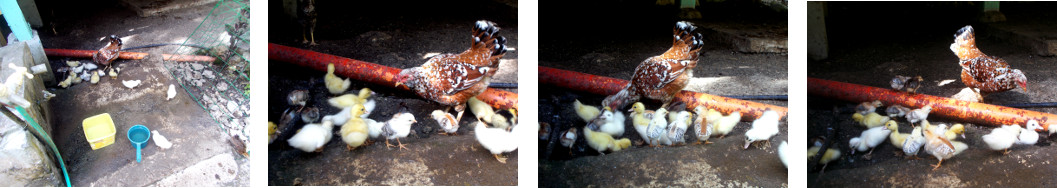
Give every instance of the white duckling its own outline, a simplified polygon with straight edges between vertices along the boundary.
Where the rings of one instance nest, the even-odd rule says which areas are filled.
[[[325,116],[320,124],[308,124],[303,127],[293,136],[287,140],[290,146],[301,150],[305,152],[317,152],[322,151],[322,147],[332,138],[333,123],[330,116]]]
[[[849,140],[849,146],[853,148],[852,153],[853,155],[857,151],[866,151],[875,147],[884,142],[887,138],[891,131],[887,127],[883,126],[880,126],[872,128],[863,131],[859,137],[855,137]]]
[[[1017,141],[1021,129],[1019,125],[1004,125],[1001,127],[993,129],[989,134],[982,136],[983,141],[987,144],[990,149],[997,151],[1003,151],[1003,155],[1004,154],[1008,153],[1008,149]]]
[[[1039,133],[1036,131],[1042,130],[1042,128],[1036,120],[1032,119],[1027,122],[1025,130],[1020,131],[1016,144],[1028,145],[1032,145],[1036,144],[1039,139]]]
[[[618,136],[622,136],[625,130],[625,124],[624,126],[625,119],[624,114],[616,112],[612,110],[608,107],[604,107],[600,115],[588,124],[596,124],[599,128],[599,132],[605,133],[615,137]]]
[[[768,140],[779,132],[779,121],[781,117],[774,111],[768,110],[763,113],[760,117],[752,122],[752,128],[745,133],[746,137],[746,141],[743,149],[747,149],[753,142],[760,141],[766,141]]]

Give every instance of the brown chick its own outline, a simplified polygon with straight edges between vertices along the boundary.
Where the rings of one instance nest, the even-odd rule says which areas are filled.
[[[422,97],[447,106],[454,107],[457,112],[456,121],[460,121],[466,107],[465,103],[471,98],[486,90],[491,76],[497,72],[499,61],[506,51],[506,39],[498,34],[499,28],[493,22],[481,20],[477,22],[472,30],[473,42],[469,49],[459,54],[443,54],[434,56],[418,67],[403,69],[396,78],[396,86],[404,85],[417,94]]]
[[[1019,85],[1026,92],[1027,77],[1018,69],[1012,69],[1006,61],[996,56],[989,56],[980,51],[975,44],[974,29],[970,26],[966,26],[958,30],[955,36],[955,41],[951,44],[950,48],[959,58],[959,64],[962,68],[961,75],[961,79],[964,84],[971,88],[977,88],[984,93],[990,93],[1007,91],[1015,88]]]
[[[629,84],[622,90],[616,94],[609,96],[602,103],[613,109],[621,109],[630,102],[638,101],[640,97],[644,97],[655,100],[659,100],[663,102],[662,108],[667,107],[676,94],[684,88],[693,76],[693,69],[697,63],[703,43],[703,38],[700,33],[695,32],[696,27],[691,22],[681,21],[676,24],[674,31],[673,46],[661,55],[650,57],[637,66]]]

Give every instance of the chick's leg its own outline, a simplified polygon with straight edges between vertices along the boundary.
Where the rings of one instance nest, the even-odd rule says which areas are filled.
[[[401,149],[410,150],[404,146],[401,142],[399,138],[396,140],[398,141],[398,145],[399,149]]]
[[[934,167],[932,170],[937,170],[941,165],[943,160],[941,158],[938,163],[935,165],[930,165]]]
[[[309,34],[311,39],[311,43],[308,44],[310,45],[318,45],[314,40],[314,34],[315,22],[313,19],[312,23],[309,28]]]
[[[493,154],[493,155],[497,160],[498,161],[501,163],[505,164],[507,159],[506,157],[503,157],[499,154]]]

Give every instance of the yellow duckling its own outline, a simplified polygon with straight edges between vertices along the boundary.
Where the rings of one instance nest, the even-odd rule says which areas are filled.
[[[872,128],[884,125],[888,121],[890,120],[890,117],[881,115],[875,112],[871,112],[864,115],[857,113],[853,114],[852,119],[864,126],[868,128]]]
[[[627,138],[623,138],[618,140],[614,139],[611,135],[604,133],[594,131],[589,128],[584,128],[584,134],[587,142],[590,147],[601,153],[608,151],[614,152],[622,150],[628,148],[630,145],[630,140]]]
[[[944,132],[945,137],[949,140],[953,140],[960,135],[964,140],[964,135],[965,129],[964,125],[959,123],[955,123],[955,124],[951,126],[948,130]]]
[[[586,122],[590,122],[600,115],[601,112],[598,107],[587,105],[582,104],[579,100],[575,100],[573,104],[575,110],[577,114],[581,118]]]
[[[325,84],[329,92],[333,94],[337,94],[344,93],[348,89],[351,84],[351,82],[348,78],[344,79],[344,80],[338,77],[334,74],[335,68],[333,63],[327,65],[327,73],[324,78]]]
[[[368,137],[368,127],[365,121],[359,116],[366,112],[365,111],[363,105],[356,104],[351,107],[352,109],[350,113],[351,116],[340,129],[340,133],[343,142],[347,143],[347,149],[351,150],[364,144]]]
[[[654,112],[651,110],[646,110],[643,103],[639,102],[635,102],[629,111],[631,111],[630,115],[632,118],[633,125],[639,136],[648,142],[647,132],[646,131],[651,120]]]
[[[841,156],[841,154],[840,150],[832,148],[828,148],[822,156],[822,157],[818,159],[820,164],[827,164],[837,159]],[[807,152],[807,158],[810,159],[816,156],[821,147],[817,146],[812,146],[814,147],[809,148]]]
[[[375,92],[371,92],[371,89],[365,88],[359,90],[359,94],[355,95],[351,94],[347,94],[328,99],[327,100],[328,104],[337,108],[342,109],[351,107],[355,105],[359,105],[364,106],[364,114],[368,114],[374,110],[374,100],[366,100]]]
[[[889,135],[889,139],[888,139],[892,145],[899,149],[903,149],[904,142],[906,139],[910,134],[906,133],[902,133],[898,132],[898,124],[897,122],[893,120],[889,120],[889,121],[885,123],[885,125],[891,132]]]
[[[741,118],[741,112],[735,111],[730,114],[719,119],[714,122],[712,127],[715,129],[713,133],[715,134],[722,135],[720,138],[723,138],[734,129],[735,126],[740,122]]]

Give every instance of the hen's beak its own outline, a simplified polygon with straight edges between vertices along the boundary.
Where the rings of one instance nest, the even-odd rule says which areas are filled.
[[[396,82],[394,86],[394,87],[398,87],[402,85],[404,83],[400,82]]]

